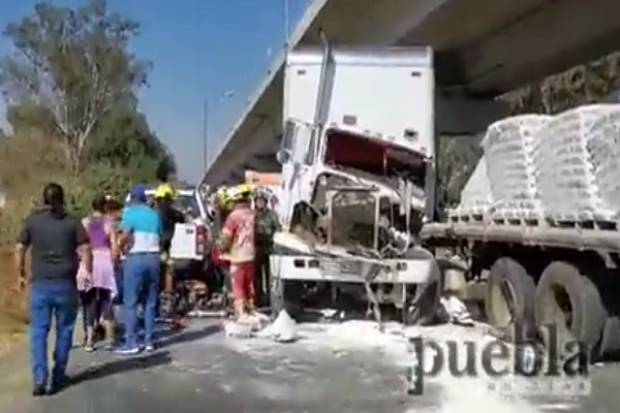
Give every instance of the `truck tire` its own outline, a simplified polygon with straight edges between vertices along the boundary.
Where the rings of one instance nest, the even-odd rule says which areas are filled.
[[[409,295],[409,288],[405,284],[405,300],[403,308],[403,324],[408,325],[428,325],[434,323],[437,319],[443,285],[442,280],[441,271],[437,262],[433,254],[429,251],[425,249],[416,247],[411,249],[405,254],[405,258],[420,258],[432,260],[433,281],[426,284],[421,284],[415,285],[415,292]]]
[[[503,330],[511,327],[516,324],[528,328],[535,325],[535,302],[536,286],[532,277],[521,264],[509,257],[501,257],[495,261],[490,270],[485,301],[485,310],[489,323],[493,326]]]
[[[607,314],[597,287],[589,278],[585,276],[574,266],[565,262],[552,262],[543,272],[536,291],[535,309],[536,321],[539,326],[552,324],[558,327],[558,348],[562,354],[566,341],[576,340],[586,346],[586,350],[589,356],[596,355]]]

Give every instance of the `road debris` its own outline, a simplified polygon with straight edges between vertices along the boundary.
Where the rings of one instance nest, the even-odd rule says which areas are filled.
[[[277,342],[287,343],[295,341],[298,339],[297,328],[295,320],[284,310],[281,310],[274,322],[256,335],[260,337],[266,337],[274,339]]]
[[[451,294],[440,298],[441,310],[444,319],[449,323],[459,325],[471,327],[474,323],[471,315],[464,303],[454,295]]]

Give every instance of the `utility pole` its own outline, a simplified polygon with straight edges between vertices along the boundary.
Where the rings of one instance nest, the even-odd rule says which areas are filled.
[[[289,0],[283,0],[284,28],[285,39],[284,43],[285,53],[288,53],[289,47],[289,38],[290,34],[289,21]]]
[[[208,166],[208,99],[205,99],[204,106],[204,113],[203,136],[203,170],[205,174]]]

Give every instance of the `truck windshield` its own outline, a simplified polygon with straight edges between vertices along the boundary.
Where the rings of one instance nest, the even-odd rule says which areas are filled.
[[[423,186],[425,177],[425,163],[423,155],[378,139],[337,130],[329,130],[327,134],[327,142],[325,158],[325,163],[332,166],[347,169],[353,169],[377,176],[388,178],[401,177],[412,181],[419,186]]]
[[[196,200],[194,196],[181,195],[177,197],[174,204],[175,208],[194,218],[198,218],[200,215],[199,208]]]

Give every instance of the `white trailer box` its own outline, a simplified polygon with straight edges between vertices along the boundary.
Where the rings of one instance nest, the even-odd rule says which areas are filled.
[[[318,120],[325,125],[353,126],[364,131],[380,134],[381,138],[429,156],[433,156],[434,142],[434,78],[432,49],[428,47],[357,48],[335,47],[331,50],[331,61],[325,77],[325,92],[323,98],[322,113],[317,113],[324,53],[321,47],[306,47],[293,51],[289,55],[286,65],[283,115],[285,120],[293,119],[311,124]]]

